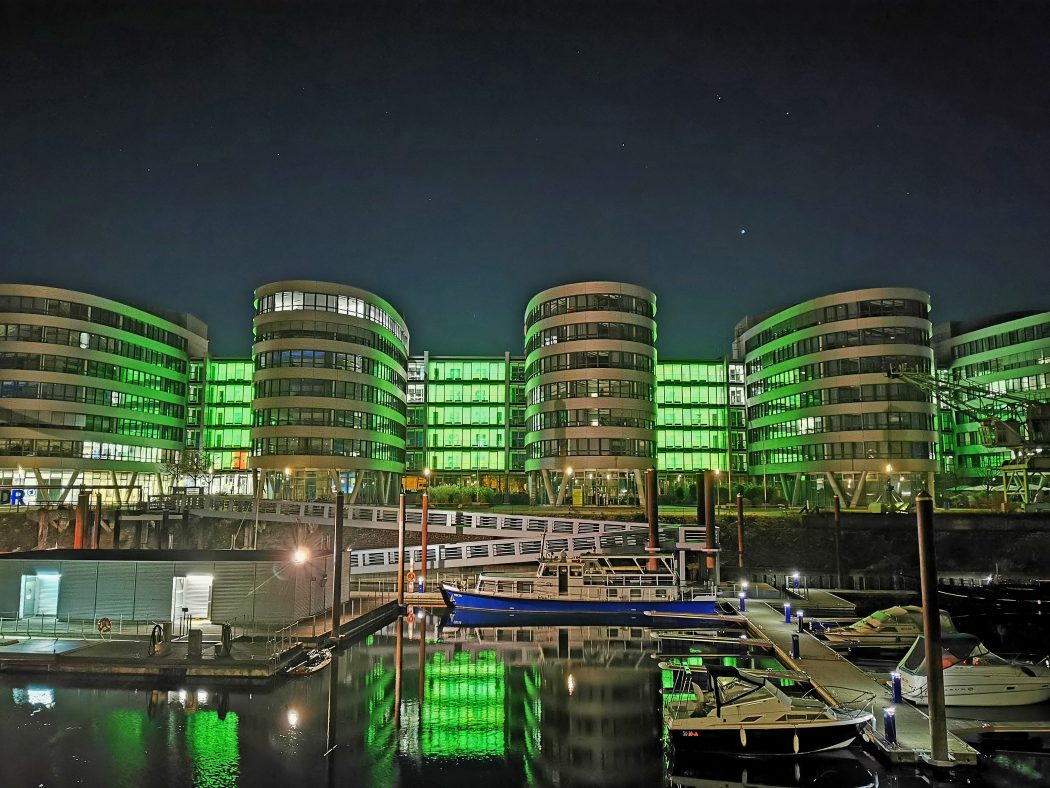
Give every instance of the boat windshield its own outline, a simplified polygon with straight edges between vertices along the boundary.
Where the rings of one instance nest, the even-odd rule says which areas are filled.
[[[974,635],[962,634],[948,634],[942,640],[942,667],[947,668],[958,665],[1005,664],[1005,660],[991,652]],[[919,636],[900,664],[901,667],[913,673],[924,674],[927,668],[925,653],[925,637]]]

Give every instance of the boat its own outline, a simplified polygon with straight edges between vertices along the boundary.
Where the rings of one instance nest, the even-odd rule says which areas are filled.
[[[822,633],[830,645],[851,648],[894,648],[907,649],[913,642],[916,637],[923,634],[923,612],[920,606],[896,606],[877,611],[866,617],[849,625],[825,629]],[[940,614],[941,632],[946,633],[955,632],[955,627],[949,615],[943,610]]]
[[[541,560],[535,574],[480,574],[472,588],[447,582],[442,584],[442,594],[447,606],[456,609],[511,612],[554,613],[643,614],[647,612],[712,614],[716,612],[716,594],[683,587],[673,554],[590,554]]]
[[[672,764],[667,778],[671,788],[878,788],[880,780],[851,753],[838,751],[829,753],[793,758],[781,758],[762,760],[715,755],[705,756],[701,763]]]
[[[989,651],[975,635],[962,633],[951,633],[941,636],[945,706],[1014,706],[1040,703],[1050,700],[1050,667],[1045,659],[1041,662],[1024,662],[1008,660]],[[900,674],[903,698],[922,705],[927,705],[927,674],[924,637],[919,636],[896,668]]]
[[[696,699],[681,712],[681,702],[669,706],[667,728],[676,755],[711,754],[760,757],[805,755],[844,748],[853,743],[873,718],[870,712],[834,707],[814,698],[787,695],[779,685],[781,679],[768,675],[752,674],[734,667],[710,665],[701,668],[690,668],[681,671],[691,687]],[[707,694],[695,680],[702,671],[709,675]]]
[[[302,661],[288,667],[286,671],[288,675],[299,676],[309,675],[326,667],[332,661],[332,653],[330,649],[324,648],[320,648],[307,651]]]

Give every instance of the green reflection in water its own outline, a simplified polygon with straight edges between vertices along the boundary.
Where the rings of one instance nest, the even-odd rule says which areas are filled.
[[[145,748],[143,740],[145,716],[142,712],[127,710],[115,710],[108,715],[104,723],[105,735],[111,754],[114,772],[114,783],[120,785],[138,785],[141,781],[141,775],[146,763]]]
[[[505,732],[506,712],[505,705],[504,664],[493,649],[479,652],[474,660],[468,652],[455,653],[449,662],[441,651],[435,654],[426,669],[427,687],[423,709],[422,750],[425,755],[439,757],[480,757],[503,756],[506,748]]]
[[[219,720],[217,711],[199,711],[187,716],[185,733],[188,752],[193,762],[194,776],[194,785],[200,788],[220,788],[237,785],[239,770],[238,727],[238,716],[230,711],[224,720]]]

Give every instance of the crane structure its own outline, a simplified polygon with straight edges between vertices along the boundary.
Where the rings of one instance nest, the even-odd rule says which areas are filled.
[[[1020,505],[1024,510],[1050,510],[1050,392],[1038,392],[1028,396],[1015,393],[994,392],[979,383],[954,381],[928,373],[910,369],[903,365],[887,371],[889,378],[907,383],[930,395],[938,406],[966,414],[980,424],[981,443],[987,448],[1009,450],[1011,456],[1001,465],[1004,503]]]

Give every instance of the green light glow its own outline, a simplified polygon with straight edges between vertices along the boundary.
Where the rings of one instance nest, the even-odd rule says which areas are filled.
[[[193,762],[194,774],[194,785],[200,788],[217,788],[237,785],[239,772],[238,732],[238,716],[230,711],[224,720],[219,720],[217,711],[199,711],[187,716],[185,733],[188,752]]]
[[[505,752],[505,669],[495,651],[482,651],[472,661],[470,653],[458,652],[447,663],[443,653],[436,653],[426,669],[427,685],[426,702],[423,707],[422,748],[424,755],[438,757],[483,757],[502,756]]]
[[[110,713],[105,721],[105,733],[112,757],[114,773],[113,780],[115,784],[128,785],[138,785],[141,781],[141,776],[146,763],[144,739],[145,716],[140,712],[125,710],[117,710]]]

